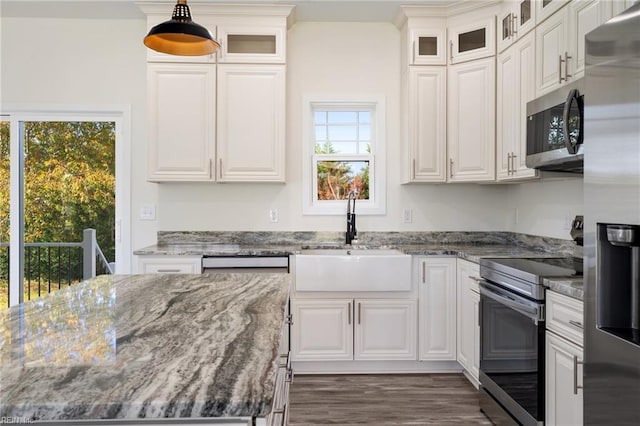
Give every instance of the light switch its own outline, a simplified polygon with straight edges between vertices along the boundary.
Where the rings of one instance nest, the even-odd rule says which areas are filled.
[[[156,208],[155,204],[144,204],[140,209],[140,220],[156,220]]]
[[[412,221],[412,210],[409,208],[405,208],[403,211],[403,222],[406,223],[411,223]]]

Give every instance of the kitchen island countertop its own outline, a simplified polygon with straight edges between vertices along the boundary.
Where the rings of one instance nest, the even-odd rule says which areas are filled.
[[[263,417],[270,413],[276,373],[279,341],[291,279],[288,273],[228,274],[102,276],[0,312],[0,417],[55,421],[63,420],[190,418],[228,417],[232,418]]]

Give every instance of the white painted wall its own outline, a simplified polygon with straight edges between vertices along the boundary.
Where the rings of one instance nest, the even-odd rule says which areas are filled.
[[[343,217],[302,216],[301,109],[303,95],[310,94],[383,94],[386,99],[387,121],[387,215],[359,217],[358,230],[428,231],[433,230],[505,230],[568,238],[559,228],[556,211],[575,213],[581,208],[580,199],[567,195],[567,189],[576,189],[576,183],[540,182],[518,185],[400,185],[400,46],[399,31],[390,23],[298,23],[290,29],[288,39],[287,128],[287,184],[152,184],[146,182],[146,97],[145,68],[146,52],[141,40],[147,29],[143,19],[59,19],[5,18],[1,22],[1,104],[72,105],[132,105],[132,248],[136,249],[155,243],[157,230],[342,230],[345,226]],[[150,203],[157,204],[157,221],[140,221],[137,216],[141,206]],[[412,208],[413,221],[410,225],[402,223],[402,208]],[[279,223],[270,223],[268,212],[272,207],[279,210]],[[519,207],[519,223],[512,224],[510,210]],[[546,200],[556,206],[556,210],[537,204],[535,200]]]
[[[546,177],[539,181],[507,186],[507,197],[509,230],[520,233],[546,236],[564,239],[571,239],[569,232],[571,223],[575,216],[584,214],[583,185],[582,178],[569,175],[565,177],[558,177],[556,172],[554,177]],[[517,210],[517,224],[516,221],[516,208]]]

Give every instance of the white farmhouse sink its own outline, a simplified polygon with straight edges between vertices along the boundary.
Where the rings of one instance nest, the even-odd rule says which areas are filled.
[[[411,291],[411,256],[404,254],[399,250],[379,249],[315,249],[313,250],[304,250],[295,255],[294,270],[295,283],[297,291],[342,292],[366,292]]]

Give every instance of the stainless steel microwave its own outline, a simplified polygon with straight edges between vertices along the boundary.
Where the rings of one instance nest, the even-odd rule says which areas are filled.
[[[536,169],[579,173],[583,173],[584,110],[584,80],[580,79],[527,103],[527,150],[526,163],[527,167]]]

